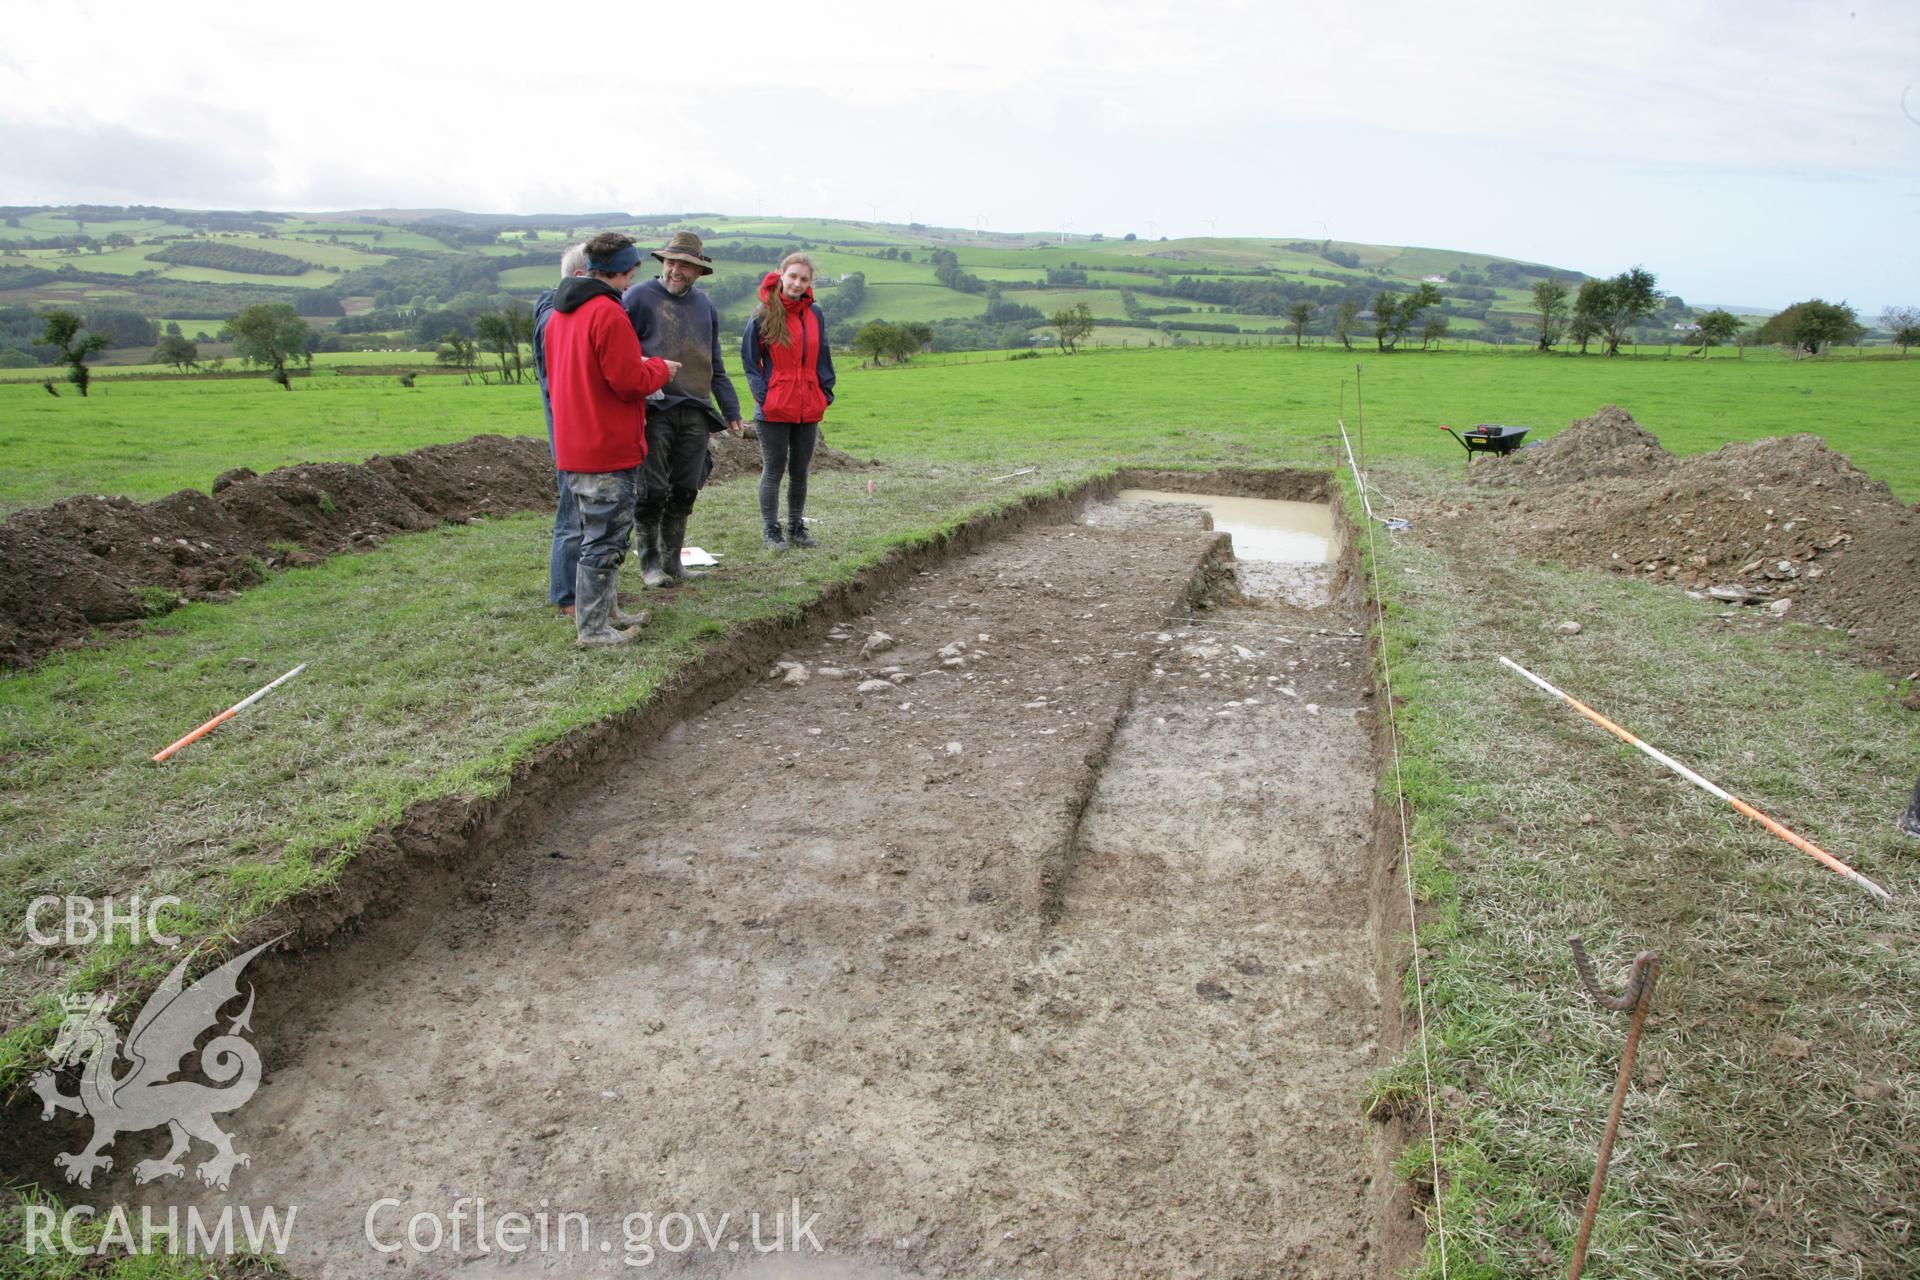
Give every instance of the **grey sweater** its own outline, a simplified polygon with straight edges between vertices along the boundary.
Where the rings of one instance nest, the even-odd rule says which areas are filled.
[[[639,338],[644,355],[679,361],[683,367],[652,406],[667,408],[690,402],[712,415],[718,402],[717,430],[740,418],[739,400],[723,364],[719,315],[704,291],[695,286],[683,297],[674,297],[658,277],[630,286],[621,299]]]

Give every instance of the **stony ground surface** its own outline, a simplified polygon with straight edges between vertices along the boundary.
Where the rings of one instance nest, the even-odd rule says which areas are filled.
[[[270,1079],[234,1122],[252,1159],[226,1199],[302,1206],[291,1263],[306,1275],[614,1273],[640,1257],[669,1273],[803,1276],[1358,1276],[1382,1265],[1372,1141],[1355,1102],[1374,1061],[1381,1014],[1368,961],[1366,868],[1371,791],[1365,662],[1343,616],[1251,602],[1185,614],[1187,590],[1215,541],[1202,530],[1037,527],[932,569],[875,602],[870,616],[771,667],[764,681],[634,750],[611,776],[410,938],[317,960],[300,1007],[257,1011]],[[366,1241],[369,1208],[382,1243],[400,1242],[416,1210],[449,1219],[462,1197],[484,1197],[491,1213],[584,1213],[595,1231],[589,1251],[504,1254],[464,1247],[383,1255]],[[763,1244],[796,1205],[826,1252],[756,1253],[747,1223],[759,1212]],[[716,1242],[664,1253],[652,1220],[703,1213]],[[187,1189],[159,1183],[137,1194],[179,1204]]]

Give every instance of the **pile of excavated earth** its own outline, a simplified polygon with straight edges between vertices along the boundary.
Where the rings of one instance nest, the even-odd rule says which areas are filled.
[[[1499,491],[1483,503],[1486,517],[1506,541],[1534,558],[1603,567],[1674,585],[1707,597],[1844,628],[1903,675],[1920,667],[1920,508],[1911,508],[1812,434],[1730,444],[1711,454],[1675,458],[1620,408],[1608,406],[1538,445],[1472,468],[1476,482]]]
[[[551,509],[555,499],[553,462],[546,440],[484,435],[361,463],[307,463],[258,475],[243,466],[219,475],[209,493],[188,489],[145,505],[124,497],[83,495],[14,514],[0,524],[0,668],[25,666],[52,650],[84,642],[95,627],[112,634],[187,600],[223,599],[259,581],[264,570],[316,563],[327,554],[376,547],[390,534],[523,511]],[[753,440],[721,435],[713,440],[714,483],[760,469],[759,448]],[[843,470],[861,465],[844,453],[822,447],[815,452],[814,469]]]

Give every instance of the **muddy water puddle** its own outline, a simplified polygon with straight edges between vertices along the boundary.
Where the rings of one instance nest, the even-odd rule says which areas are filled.
[[[1115,497],[1121,504],[1160,503],[1198,506],[1209,513],[1214,531],[1231,535],[1237,560],[1324,564],[1335,561],[1341,548],[1331,506],[1321,503],[1124,488]]]
[[[1343,545],[1330,504],[1145,489],[1122,489],[1111,500],[1089,507],[1082,518],[1095,527],[1168,530],[1205,527],[1230,536],[1234,548],[1233,571],[1242,600],[1255,606],[1282,605],[1308,610],[1322,609],[1330,603],[1336,563]]]

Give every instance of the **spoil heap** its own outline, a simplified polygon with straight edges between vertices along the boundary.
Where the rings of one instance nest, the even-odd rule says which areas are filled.
[[[1497,482],[1517,491],[1491,504],[1490,517],[1504,535],[1531,556],[1610,568],[1740,603],[1762,603],[1846,628],[1905,674],[1920,667],[1920,515],[1812,434],[1729,444],[1715,453],[1675,459],[1624,412],[1609,406],[1541,446],[1500,464]]]

